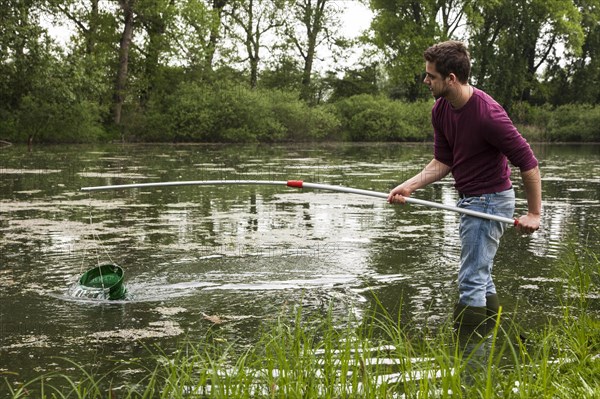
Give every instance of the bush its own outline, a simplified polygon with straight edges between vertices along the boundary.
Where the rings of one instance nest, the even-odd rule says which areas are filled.
[[[17,121],[16,115],[8,110],[0,108],[0,139],[12,141],[15,141],[18,137],[17,133],[18,129],[16,127]]]
[[[570,104],[557,107],[550,120],[547,133],[549,141],[561,141],[596,142],[600,141],[600,106],[578,105]]]
[[[425,102],[406,103],[392,100],[382,96],[377,96],[362,94],[339,101],[335,105],[341,120],[341,129],[348,139],[354,141],[422,141],[432,138],[432,129],[430,121],[431,103]]]
[[[84,100],[79,101],[66,99],[60,101],[31,95],[22,97],[20,107],[15,114],[16,128],[14,140],[19,141],[26,141],[30,138],[35,141],[46,143],[59,143],[63,142],[80,143],[97,141],[106,138],[105,132],[101,125],[102,111],[98,104]]]
[[[303,101],[299,100],[299,94],[296,92],[290,92],[272,91],[272,107],[277,119],[282,123],[286,130],[285,135],[285,140],[298,141],[305,141],[334,138],[339,129],[339,121],[333,108],[327,105],[322,105],[311,107]]]
[[[103,87],[94,76],[90,76],[83,62],[77,59],[63,59],[59,50],[49,43],[46,37],[41,37],[39,45],[32,54],[21,61],[29,64],[20,66],[5,78],[2,97],[7,100],[0,104],[0,114],[1,120],[0,133],[3,138],[17,142],[61,143],[65,142],[74,143],[99,141],[108,139],[107,134],[102,124],[108,113],[108,107],[99,101]]]
[[[130,130],[144,140],[170,141],[235,142],[268,142],[292,140],[299,141],[327,138],[336,131],[339,123],[331,110],[324,106],[313,108],[299,100],[298,93],[264,89],[252,90],[244,86],[227,84],[213,85],[185,84],[180,87],[170,96],[160,101],[151,102],[143,118],[131,124],[144,127]]]
[[[271,92],[263,90],[252,90],[242,86],[227,86],[221,87],[217,86],[213,97],[209,99],[214,123],[212,129],[223,141],[232,142],[266,141],[266,142],[282,140],[285,136],[285,127],[277,118],[273,108]]]
[[[600,141],[600,107],[584,104],[571,104],[554,107],[549,105],[539,106],[533,106],[524,102],[514,104],[511,110],[511,116],[522,132],[529,139],[544,141],[562,141],[595,142]]]

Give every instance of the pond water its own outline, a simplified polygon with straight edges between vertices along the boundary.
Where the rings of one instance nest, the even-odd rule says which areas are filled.
[[[95,192],[80,192],[84,186],[190,180],[299,180],[386,192],[421,169],[431,158],[431,144],[388,144],[382,145],[326,144],[285,146],[128,145],[37,147],[31,152],[17,145],[0,150],[0,373],[18,382],[55,370],[69,373],[74,367],[61,359],[69,358],[89,370],[108,371],[119,361],[146,356],[147,346],[157,342],[167,352],[184,340],[201,340],[213,326],[214,316],[228,322],[218,325],[220,333],[233,340],[250,340],[262,323],[300,305],[307,314],[325,312],[331,305],[334,316],[344,320],[350,312],[359,317],[374,306],[373,293],[391,314],[398,314],[410,328],[436,327],[448,320],[456,297],[456,276],[459,251],[457,214],[418,206],[392,206],[380,199],[349,194],[272,186],[187,186]],[[495,265],[495,279],[503,305],[517,320],[527,320],[527,328],[539,326],[559,307],[566,242],[599,250],[600,184],[600,145],[535,145],[543,176],[544,214],[541,230],[527,237],[510,228],[504,236]],[[88,269],[105,262],[122,266],[129,295],[123,301],[100,301],[71,295],[78,279]],[[457,199],[451,177],[413,194],[417,198],[454,205]],[[517,194],[517,214],[527,209],[517,171],[512,175]]]

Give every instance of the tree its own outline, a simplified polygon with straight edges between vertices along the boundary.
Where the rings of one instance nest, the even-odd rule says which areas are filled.
[[[264,42],[265,36],[276,28],[283,25],[283,12],[286,0],[231,0],[232,6],[227,12],[227,16],[233,23],[233,25],[241,29],[241,32],[231,27],[227,30],[231,37],[241,43],[245,50],[247,57],[241,61],[248,61],[250,69],[250,88],[256,88],[258,79],[258,73],[259,63],[261,59],[260,51],[265,46]]]
[[[50,52],[53,50],[46,31],[40,27],[38,17],[42,5],[40,1],[33,0],[23,1],[4,0],[0,4],[0,126],[0,133],[6,138],[21,138],[25,136],[30,145],[39,130],[27,125],[22,117],[26,117],[29,103],[28,98],[34,95],[38,86],[46,83],[43,76],[51,59]]]
[[[161,64],[172,46],[171,46],[177,11],[175,5],[175,0],[138,0],[136,7],[136,19],[143,29],[145,34],[145,43],[141,51],[144,57],[143,76],[142,86],[140,89],[140,105],[144,107],[152,94],[159,84],[161,71]]]
[[[195,78],[206,80],[211,78],[214,67],[216,53],[220,50],[223,33],[223,20],[226,8],[231,6],[231,0],[212,0],[208,1],[198,0],[183,0],[179,5],[179,13],[180,23],[175,27],[176,43],[182,52],[181,57],[187,62],[189,70]]]
[[[84,44],[84,53],[87,55],[93,55],[98,38],[100,22],[100,17],[99,0],[90,0],[86,1],[70,0],[66,1],[60,0],[48,0],[47,4],[47,8],[50,13],[54,15],[56,19],[60,21],[63,17],[72,22],[79,34],[83,38]]]
[[[425,97],[429,95],[422,84],[422,73],[424,66],[423,51],[435,42],[455,37],[469,7],[470,0],[427,0],[423,1],[407,0],[371,0],[371,7],[375,13],[371,26],[371,34],[370,41],[382,51],[387,68],[391,83],[396,86],[394,97],[398,97],[414,100]]]
[[[210,33],[207,47],[205,53],[205,65],[208,70],[212,70],[212,68],[217,47],[220,36],[221,25],[223,10],[230,0],[212,0],[212,8],[210,24]]]
[[[311,81],[317,49],[320,45],[326,42],[330,45],[334,43],[339,44],[343,42],[336,37],[336,29],[340,24],[338,17],[340,10],[334,6],[334,0],[297,0],[293,6],[292,10],[293,18],[287,20],[285,28],[285,35],[300,55],[303,61],[303,70],[301,84],[301,98],[306,101],[310,102],[314,102],[311,85]]]
[[[600,0],[579,0],[574,1],[581,13],[581,22],[584,38],[580,56],[570,51],[565,54],[565,67],[555,63],[545,74],[546,84],[550,91],[549,100],[554,104],[583,103],[596,104],[600,102]]]
[[[119,61],[115,79],[114,93],[113,98],[113,120],[116,125],[120,125],[123,105],[125,98],[129,56],[130,49],[133,37],[134,19],[134,12],[133,8],[136,0],[119,0],[119,3],[123,18],[123,29],[120,40],[119,49]]]
[[[331,73],[327,80],[329,85],[332,89],[332,93],[329,99],[330,102],[334,102],[360,94],[365,94],[376,95],[379,91],[378,82],[379,84],[379,65],[375,62],[374,64],[362,66],[362,68],[345,68],[344,75],[341,79]]]
[[[72,66],[73,72],[78,71],[82,68],[87,80],[85,84],[77,87],[83,97],[91,101],[98,102],[101,108],[112,106],[114,73],[118,59],[114,49],[119,37],[117,19],[112,11],[106,7],[102,8],[99,0],[46,0],[45,11],[57,25],[64,25],[66,20],[74,27],[75,31],[66,50],[68,53],[65,61]]]
[[[489,79],[497,57],[499,37],[503,30],[508,29],[513,18],[511,9],[506,7],[503,3],[498,1],[490,2],[483,1],[474,5],[469,16],[469,28],[471,35],[471,40],[470,52],[473,64],[472,73],[472,82],[483,88],[489,87],[489,83],[485,84]]]
[[[285,90],[300,92],[301,84],[303,73],[302,67],[297,59],[289,56],[284,55],[279,58],[272,61],[268,67],[262,72],[259,82],[259,86],[263,88]]]
[[[571,0],[522,0],[517,2],[506,0],[491,2],[483,0],[474,2],[470,18],[469,29],[474,40],[470,48],[474,59],[474,79],[479,86],[493,93],[502,104],[509,108],[514,100],[530,101],[535,90],[539,88],[539,73],[542,68],[551,68],[560,61],[560,55],[556,50],[561,47],[567,51],[580,52],[583,34],[580,23],[580,14]]]
[[[41,59],[45,59],[48,49],[45,45],[47,36],[45,30],[40,27],[38,16],[42,5],[40,1],[34,0],[21,1],[15,0],[1,0],[0,5],[0,87],[0,107],[10,110],[17,108],[22,98],[29,93],[40,70]]]

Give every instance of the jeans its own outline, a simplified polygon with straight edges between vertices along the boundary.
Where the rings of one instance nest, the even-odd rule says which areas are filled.
[[[463,214],[461,215],[459,231],[461,242],[461,251],[460,266],[458,275],[459,297],[459,303],[467,306],[486,307],[486,297],[496,293],[496,289],[492,279],[492,273],[493,261],[499,245],[500,239],[504,232],[506,224]],[[515,194],[513,188],[502,192],[462,198],[458,201],[457,206],[475,211],[512,218],[514,213],[515,203]]]

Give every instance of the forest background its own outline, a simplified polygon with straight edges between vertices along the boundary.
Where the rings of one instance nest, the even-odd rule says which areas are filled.
[[[266,142],[330,140],[341,141],[431,141],[430,111],[433,101],[423,82],[423,49],[436,42],[450,38],[467,42],[473,61],[471,83],[498,99],[526,137],[534,141],[600,141],[600,0],[354,0],[371,10],[369,27],[351,39],[344,34],[342,17],[349,0],[0,0],[0,140],[14,143],[145,142]],[[66,25],[72,29],[67,43],[58,42],[51,30]]]

